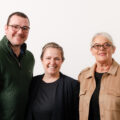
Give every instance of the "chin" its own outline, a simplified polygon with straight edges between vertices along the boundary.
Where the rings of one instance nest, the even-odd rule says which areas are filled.
[[[51,72],[48,74],[52,75],[56,75],[58,73],[56,72]]]
[[[21,45],[25,42],[21,41],[16,41],[15,44],[17,45]]]
[[[108,59],[106,57],[102,57],[97,60],[99,61],[106,61]]]
[[[21,46],[23,44],[19,43],[14,43],[14,46]]]
[[[98,60],[99,63],[104,63],[108,61],[107,59],[102,59],[104,60]]]
[[[20,44],[24,43],[25,40],[23,39],[15,39],[15,43]]]

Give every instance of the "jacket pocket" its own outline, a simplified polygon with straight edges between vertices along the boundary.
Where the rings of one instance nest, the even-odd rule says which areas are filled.
[[[105,109],[107,110],[111,110],[120,111],[120,93],[118,93],[118,92],[113,90],[109,90],[109,92],[108,90],[105,96]]]

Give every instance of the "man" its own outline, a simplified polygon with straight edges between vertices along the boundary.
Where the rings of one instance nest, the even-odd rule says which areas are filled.
[[[32,53],[27,50],[26,49],[26,44],[24,43],[26,40],[28,36],[30,27],[30,23],[28,18],[24,13],[18,12],[13,12],[8,18],[7,24],[6,24],[5,28],[5,32],[6,34],[0,42],[0,120],[23,120],[24,118],[25,112],[28,96],[29,85],[32,78],[33,73],[34,59]]]

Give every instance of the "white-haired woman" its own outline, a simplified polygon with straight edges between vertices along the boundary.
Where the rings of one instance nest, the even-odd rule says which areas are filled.
[[[80,73],[78,78],[80,82],[80,104],[79,110],[80,116],[80,120],[120,120],[120,66],[112,57],[112,56],[115,51],[115,47],[112,40],[112,37],[107,33],[101,32],[103,33],[97,33],[93,38],[91,44],[91,49],[90,49],[93,56],[95,57],[96,61],[94,65],[85,69]]]

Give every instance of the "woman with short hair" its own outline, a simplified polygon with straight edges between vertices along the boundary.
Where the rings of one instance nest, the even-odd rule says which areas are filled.
[[[44,46],[42,50],[41,59],[45,73],[41,75],[35,76],[31,84],[29,101],[29,105],[28,109],[27,120],[79,120],[79,82],[70,77],[67,76],[60,72],[60,69],[62,64],[64,60],[64,53],[62,47],[56,43],[52,42],[50,42]]]
[[[112,37],[107,33],[101,32],[103,33],[97,33],[93,38],[91,43],[91,47],[90,49],[92,54],[95,58],[96,61],[94,65],[85,69],[80,73],[78,78],[80,82],[80,104],[79,110],[80,116],[80,120],[120,120],[120,66],[112,57],[115,51],[115,45],[113,44]]]

